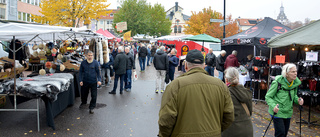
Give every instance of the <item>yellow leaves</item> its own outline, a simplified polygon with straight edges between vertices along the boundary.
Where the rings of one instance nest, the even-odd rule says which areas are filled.
[[[40,13],[44,16],[33,16],[33,18],[36,22],[44,24],[63,26],[74,27],[78,26],[80,22],[85,22],[83,23],[87,24],[93,19],[97,19],[101,16],[103,16],[111,12],[106,10],[107,8],[110,4],[106,4],[107,0],[47,0],[42,2],[40,6],[41,10]]]

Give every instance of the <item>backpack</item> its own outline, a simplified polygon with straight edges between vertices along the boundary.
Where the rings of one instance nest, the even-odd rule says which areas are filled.
[[[278,94],[278,91],[282,88],[280,83],[277,81],[278,85],[276,94],[277,92]],[[289,97],[290,97],[290,101],[292,101],[292,98],[290,92],[292,89],[290,90],[281,89],[287,91],[288,91]],[[295,91],[298,87],[295,87],[297,88],[294,88]]]

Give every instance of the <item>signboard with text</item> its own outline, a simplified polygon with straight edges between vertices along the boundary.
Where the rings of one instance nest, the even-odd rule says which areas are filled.
[[[120,31],[127,30],[127,22],[118,22],[120,23],[116,23],[117,29],[117,31]]]

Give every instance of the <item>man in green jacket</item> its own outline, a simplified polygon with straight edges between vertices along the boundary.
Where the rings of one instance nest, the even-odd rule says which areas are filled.
[[[221,132],[228,128],[232,123],[234,119],[234,109],[231,97],[227,87],[220,79],[210,76],[204,69],[204,58],[200,51],[196,50],[192,50],[187,53],[185,68],[187,72],[173,81],[167,86],[162,98],[161,106],[159,114],[159,137],[166,137],[221,137]]]

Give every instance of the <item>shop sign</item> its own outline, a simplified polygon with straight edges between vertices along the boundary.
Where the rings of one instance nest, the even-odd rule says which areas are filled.
[[[187,45],[183,45],[181,48],[181,56],[187,55],[188,51],[189,51],[189,47]]]

